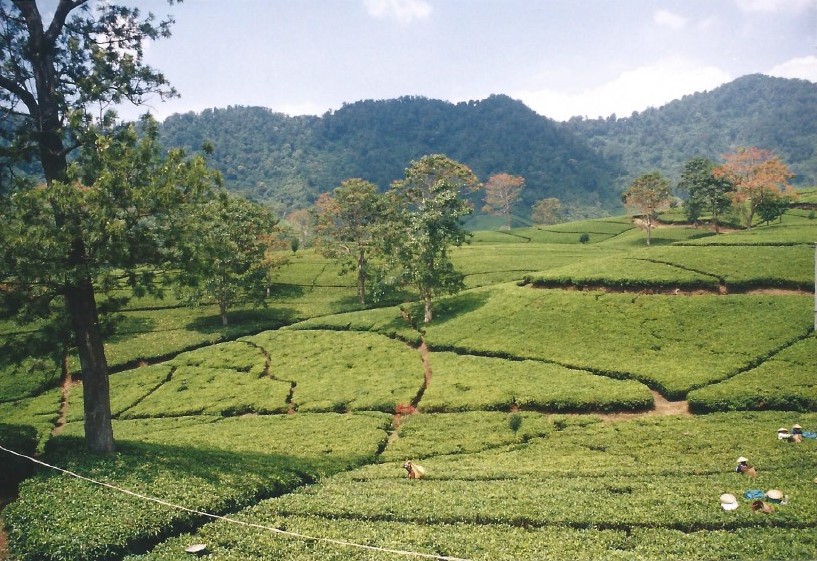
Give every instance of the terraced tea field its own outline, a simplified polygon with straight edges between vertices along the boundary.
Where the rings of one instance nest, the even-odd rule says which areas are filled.
[[[118,452],[110,457],[87,456],[82,447],[82,385],[76,382],[61,389],[46,370],[34,378],[23,368],[5,368],[0,386],[0,445],[70,472],[43,467],[1,450],[3,478],[27,475],[15,500],[2,511],[10,558],[24,561],[64,559],[149,561],[189,559],[188,547],[204,543],[206,560],[299,559],[642,560],[817,559],[817,438],[794,443],[777,439],[777,428],[801,424],[809,436],[817,430],[817,356],[813,309],[815,221],[796,211],[777,224],[721,235],[680,225],[657,228],[647,249],[642,234],[623,218],[475,235],[472,245],[454,251],[457,267],[466,274],[467,291],[435,302],[435,321],[423,326],[420,306],[411,300],[363,310],[357,305],[351,279],[312,251],[299,251],[279,273],[266,310],[241,310],[230,329],[221,329],[215,309],[185,309],[170,301],[135,301],[107,347],[117,370],[111,377],[111,397]],[[754,512],[745,492],[781,489],[787,498],[768,514]],[[737,457],[746,456],[759,473],[754,480],[734,471]],[[426,468],[423,479],[407,479],[406,459]],[[723,511],[718,500],[724,492],[737,496],[738,509]],[[25,335],[5,325],[10,338]]]

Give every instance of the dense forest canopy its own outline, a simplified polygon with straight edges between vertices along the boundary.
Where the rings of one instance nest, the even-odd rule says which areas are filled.
[[[372,182],[382,190],[401,175],[410,162],[428,153],[443,153],[468,164],[481,179],[502,171],[525,177],[527,186],[520,207],[527,208],[542,197],[554,197],[599,210],[617,205],[618,199],[613,180],[624,173],[568,131],[506,96],[492,96],[487,99],[456,104],[419,97],[406,97],[384,101],[365,100],[350,104],[320,117],[290,117],[257,107],[232,107],[171,116],[164,122],[162,132],[165,144],[196,147],[209,140],[216,146],[213,164],[223,172],[227,186],[257,200],[273,203],[281,214],[313,203],[317,196],[338,186],[345,178],[358,177]]]
[[[468,165],[484,181],[496,172],[522,176],[527,181],[516,211],[525,215],[536,201],[549,197],[558,198],[589,216],[621,211],[620,194],[630,181],[644,172],[660,170],[676,185],[685,162],[698,156],[716,161],[739,146],[757,146],[774,151],[796,174],[791,183],[799,187],[813,185],[817,179],[817,86],[809,81],[750,74],[709,92],[699,93],[623,118],[572,119],[561,124],[539,115],[520,102],[501,95],[457,104],[411,96],[390,100],[368,100],[351,103],[321,116],[287,116],[265,108],[237,106],[169,116],[160,128],[164,145],[197,149],[209,141],[216,147],[212,163],[222,172],[228,188],[273,206],[279,215],[312,205],[320,194],[331,191],[347,178],[359,177],[372,182],[383,192],[412,161],[428,153],[443,153]]]
[[[691,94],[658,108],[652,108],[627,118],[585,119],[576,116],[563,125],[601,154],[618,162],[627,170],[628,177],[633,178],[646,171],[661,170],[675,183],[679,180],[685,162],[698,156],[716,160],[742,146],[755,146],[771,150],[796,174],[791,183],[801,187],[813,185],[817,178],[817,85],[806,80],[777,78],[756,74],[742,77],[709,92]]]

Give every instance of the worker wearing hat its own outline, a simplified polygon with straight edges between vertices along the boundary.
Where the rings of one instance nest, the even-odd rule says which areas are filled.
[[[745,474],[752,478],[756,477],[756,471],[754,467],[748,464],[748,459],[742,456],[737,459],[737,465],[735,469],[736,472]]]

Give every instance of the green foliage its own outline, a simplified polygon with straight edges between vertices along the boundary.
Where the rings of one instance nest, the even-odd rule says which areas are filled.
[[[727,380],[690,392],[689,397],[690,408],[695,412],[704,413],[715,411],[748,410],[764,410],[768,409],[801,411],[805,412],[817,410],[817,379],[814,372],[814,360],[817,355],[817,339],[812,335],[774,355],[756,367],[738,374]]]
[[[697,222],[705,212],[710,217],[717,232],[720,216],[732,205],[731,194],[735,190],[735,186],[729,181],[714,176],[715,165],[710,159],[698,157],[690,160],[685,164],[677,189],[686,192],[688,196],[684,203],[684,209],[686,217],[690,222]]]
[[[619,172],[615,164],[604,159],[559,126],[506,96],[496,95],[486,99],[455,104],[418,97],[354,102],[319,117],[291,117],[259,107],[231,107],[170,116],[161,127],[164,144],[196,149],[208,138],[215,144],[214,166],[221,171],[228,187],[253,199],[273,203],[282,217],[294,208],[306,208],[323,192],[349,178],[361,178],[384,189],[402,175],[408,163],[430,153],[444,153],[470,167],[480,178],[487,178],[499,169],[525,177],[526,187],[519,205],[528,208],[537,200],[553,196],[589,209],[618,207],[617,194],[609,187]]]
[[[691,158],[700,156],[715,160],[734,149],[736,143],[770,148],[790,165],[800,186],[813,185],[817,172],[817,159],[810,147],[817,145],[817,95],[810,81],[778,78],[756,74],[742,77],[708,92],[700,92],[669,103],[659,108],[651,108],[624,118],[613,115],[607,118],[590,119],[574,118],[563,126],[582,141],[597,147],[599,152],[606,157],[619,159],[628,178],[633,178],[650,169],[661,169],[674,184],[679,180],[684,164]]]
[[[352,282],[339,282],[336,265],[309,249],[278,271],[266,311],[246,314],[236,326],[221,329],[215,309],[190,310],[150,295],[130,302],[107,347],[118,364],[308,319],[288,327],[185,353],[163,363],[110,375],[111,403],[119,452],[109,457],[84,456],[80,450],[83,387],[74,384],[68,392],[68,422],[60,436],[52,436],[61,401],[58,389],[20,400],[33,386],[8,385],[8,401],[0,404],[0,440],[29,451],[39,448],[45,461],[154,496],[256,524],[372,545],[478,559],[657,559],[812,558],[816,553],[817,502],[812,494],[815,443],[789,444],[776,440],[775,429],[798,422],[811,431],[817,426],[813,364],[815,354],[810,295],[658,295],[539,290],[509,282],[462,292],[435,302],[436,321],[419,332],[422,304],[409,300],[401,306],[334,314],[359,308]],[[697,235],[693,228],[659,228],[655,234],[665,245],[638,248],[639,234],[625,218],[512,232],[452,251],[452,260],[473,286],[516,280],[540,268],[530,280],[597,278],[603,285],[657,292],[677,287],[740,290],[756,287],[806,288],[812,268],[808,210],[792,209],[774,231],[793,241],[789,246],[666,245]],[[15,559],[77,559],[180,560],[191,543],[207,543],[211,559],[386,559],[402,557],[225,524],[147,503],[45,471],[23,485],[19,500],[3,512]],[[688,395],[692,411],[773,409],[667,417],[648,409],[653,398],[644,383],[674,399]],[[767,516],[752,513],[741,493],[754,488],[781,488],[791,499]],[[732,471],[737,455],[748,456],[761,474],[752,483]],[[427,468],[426,479],[409,482],[401,465],[410,458]],[[718,496],[726,491],[740,497],[740,509],[729,514],[718,507]],[[607,241],[584,245],[575,242],[582,230]],[[550,245],[544,240],[556,235],[573,237],[569,244]],[[0,475],[23,473],[2,458]],[[428,386],[423,389],[423,357],[432,369]],[[401,342],[421,343],[428,343],[427,355]],[[393,416],[399,404],[420,413]],[[732,232],[700,241],[738,238]],[[5,323],[3,334],[19,328]]]
[[[280,331],[299,330],[325,330],[373,331],[389,337],[420,345],[420,333],[412,326],[411,317],[407,318],[403,315],[409,313],[405,307],[386,307],[358,312],[353,312],[313,318],[292,325]]]
[[[202,426],[146,430],[137,441],[122,442],[116,455],[96,456],[79,453],[75,437],[62,437],[47,456],[50,461],[74,472],[149,496],[190,508],[213,513],[226,513],[264,498],[281,494],[320,477],[370,461],[379,441],[384,438],[383,419],[372,416],[323,416],[240,418],[209,424],[203,432]],[[192,529],[201,519],[197,515],[124,495],[52,472],[45,472],[23,483],[20,499],[3,511],[11,548],[22,554],[16,557],[22,561],[38,559],[119,559],[127,552],[142,549],[176,532]],[[55,518],[61,521],[58,528],[49,523]]]
[[[531,208],[531,219],[535,224],[544,225],[549,225],[561,222],[561,202],[558,198],[552,197],[548,197],[535,202]]]
[[[36,428],[30,426],[23,426],[3,423],[4,417],[3,412],[4,406],[0,405],[0,445],[8,449],[27,455],[34,455],[37,450],[38,441]],[[0,450],[3,460],[0,469],[0,492],[4,496],[11,496],[19,482],[31,475],[34,470],[34,465],[24,459],[13,456]]]
[[[534,438],[546,437],[554,431],[554,418],[529,412],[515,413],[516,417],[523,420],[517,431],[513,431],[509,426],[510,417],[507,413],[475,411],[465,411],[457,413],[432,413],[407,416],[401,420],[397,432],[381,455],[382,460],[388,462],[399,462],[409,458],[418,459],[455,454],[471,454],[494,448],[504,448],[517,442],[530,440]],[[577,423],[586,422],[575,419]]]
[[[671,194],[669,186],[669,181],[658,172],[649,172],[641,175],[634,180],[622,195],[624,206],[633,213],[642,217],[637,219],[647,231],[647,245],[650,245],[653,223],[657,215],[657,211],[669,205]]]
[[[457,270],[463,273],[467,288],[519,280],[528,272],[560,268],[572,263],[596,260],[609,253],[590,246],[586,247],[573,243],[568,245],[562,244],[545,245],[531,242],[526,244],[505,244],[490,246],[472,244],[451,250],[451,258]],[[558,234],[566,237],[568,234]]]
[[[431,348],[455,350],[459,353],[544,360],[609,376],[634,378],[672,397],[683,397],[689,390],[729,377],[746,365],[765,358],[772,352],[803,336],[811,327],[810,299],[803,296],[697,296],[693,298],[650,295],[606,294],[599,292],[578,293],[522,288],[511,285],[499,285],[490,289],[478,289],[448,300],[449,307],[440,309],[438,322],[426,327],[425,338]],[[516,321],[520,314],[537,319],[527,322]]]
[[[264,303],[272,261],[266,257],[274,248],[275,220],[269,210],[255,203],[225,193],[220,194],[203,205],[194,206],[185,217],[185,238],[179,254],[179,262],[186,264],[178,273],[178,282],[182,289],[182,298],[194,306],[202,302],[213,302],[218,305],[223,325],[228,326],[228,311],[239,302],[250,301],[260,305]]]
[[[53,389],[42,393],[35,397],[17,400],[0,404],[0,424],[6,424],[19,427],[24,431],[23,427],[27,427],[36,431],[36,441],[38,450],[42,448],[54,428],[59,416],[61,394],[59,390]]]
[[[617,287],[638,290],[671,291],[677,288],[717,290],[720,285],[731,291],[742,291],[757,287],[773,287],[810,290],[813,280],[812,249],[806,246],[777,247],[773,246],[721,246],[691,247],[674,245],[648,249],[643,248],[621,255],[590,257],[575,263],[554,267],[549,270],[525,275],[525,282],[537,286]]]
[[[473,559],[526,559],[541,556],[556,559],[732,559],[736,558],[774,559],[783,553],[793,559],[810,559],[817,549],[811,526],[817,521],[817,504],[811,491],[812,448],[778,443],[774,430],[797,419],[807,427],[817,423],[814,413],[797,417],[783,414],[723,414],[694,418],[656,418],[614,423],[574,423],[568,418],[555,418],[541,424],[541,432],[525,443],[516,442],[507,425],[507,416],[498,414],[426,415],[408,419],[397,443],[438,441],[442,445],[422,460],[428,476],[422,481],[408,481],[400,464],[407,457],[424,457],[420,449],[405,448],[392,462],[368,466],[285,496],[264,501],[240,514],[240,520],[313,536],[389,548]],[[309,559],[397,559],[382,552],[368,552],[335,543],[318,543],[218,522],[203,527],[194,535],[173,539],[147,555],[128,559],[146,561],[176,559],[186,543],[204,542],[214,559],[286,557]],[[753,513],[741,493],[753,487],[783,489],[790,501],[767,517]],[[734,472],[734,460],[739,454],[754,458],[761,474],[755,483]],[[723,512],[717,498],[726,491],[740,497],[738,511]],[[490,439],[482,452],[475,450],[471,431]],[[446,447],[442,434],[452,434],[452,442]]]
[[[275,332],[266,332],[246,340],[264,349],[269,356],[269,374],[271,378],[292,384],[291,402],[298,411],[340,412],[361,410],[393,412],[397,404],[410,402],[423,383],[422,363],[418,352],[401,343],[374,333],[351,332],[282,330]]]
[[[449,256],[450,248],[461,246],[468,237],[459,221],[473,211],[463,196],[474,192],[480,187],[476,176],[468,167],[441,154],[431,154],[414,161],[406,170],[404,179],[393,183],[387,195],[388,214],[381,234],[379,252],[386,261],[379,280],[381,285],[414,286],[419,293],[424,305],[424,323],[432,321],[432,299],[440,295],[455,293],[464,288],[462,274],[455,270]]]
[[[552,412],[632,411],[650,408],[654,401],[646,386],[633,381],[619,381],[556,365],[532,361],[512,361],[486,357],[464,356],[442,352],[434,352],[430,359],[433,375],[431,383],[423,395],[420,408],[425,411],[507,410],[514,405],[528,410]]]
[[[48,357],[37,357],[36,355],[16,360],[8,355],[0,360],[0,403],[16,400],[24,397],[36,395],[56,385],[59,381],[60,371],[58,364]],[[13,342],[13,336],[6,336],[4,343],[8,344]]]
[[[366,286],[371,267],[369,263],[372,251],[376,248],[377,232],[383,217],[383,201],[374,184],[358,179],[348,179],[333,191],[333,195],[323,195],[317,202],[316,244],[323,255],[335,260],[341,267],[340,274],[355,272],[359,303],[364,306],[366,302]]]
[[[148,396],[163,384],[169,381],[174,370],[169,364],[159,364],[154,366],[138,368],[110,376],[111,408],[112,415],[116,418]],[[83,420],[84,416],[83,402],[84,398],[82,384],[77,384],[69,389],[67,397],[67,421],[74,422]]]
[[[604,287],[634,290],[670,290],[675,288],[712,290],[717,288],[717,279],[710,275],[660,261],[660,258],[653,260],[649,254],[650,259],[627,256],[613,256],[582,261],[545,271],[525,275],[524,282],[535,287],[556,287],[597,288]]]
[[[804,203],[808,203],[813,204],[817,203],[817,187],[808,188],[797,190],[798,197],[797,198],[799,202]]]
[[[813,240],[817,239],[817,224],[813,221],[803,221],[790,225],[785,223],[785,216],[784,223],[758,227],[725,235],[710,237],[684,242],[685,245],[726,245],[730,246],[751,245],[762,245],[777,246],[813,244]]]

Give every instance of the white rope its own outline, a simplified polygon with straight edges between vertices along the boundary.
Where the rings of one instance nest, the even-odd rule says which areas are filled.
[[[312,536],[284,530],[271,526],[247,522],[205,512],[174,504],[155,497],[144,495],[131,490],[93,479],[59,467],[48,464],[42,461],[4,447],[0,445],[1,450],[32,462],[81,480],[104,487],[141,499],[179,510],[209,518],[243,526],[270,531],[285,536],[349,547],[407,556],[445,561],[471,561],[463,558],[379,547],[356,543],[348,541],[330,538]]]

